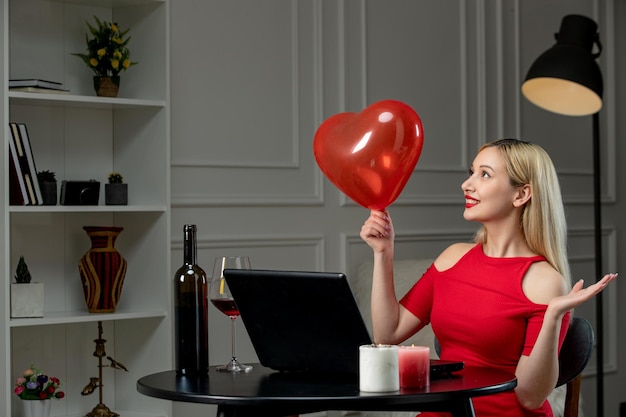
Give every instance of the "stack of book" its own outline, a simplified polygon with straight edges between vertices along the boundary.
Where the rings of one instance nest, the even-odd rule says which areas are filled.
[[[35,79],[13,79],[9,81],[9,89],[12,91],[41,93],[55,94],[68,94],[71,92],[63,88],[63,84],[57,82]]]
[[[9,123],[11,133],[11,137],[9,141],[9,153],[10,205],[43,205],[43,200],[37,177],[37,172],[29,137],[25,123]]]

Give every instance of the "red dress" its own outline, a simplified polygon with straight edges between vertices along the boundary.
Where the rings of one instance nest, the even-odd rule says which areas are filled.
[[[521,355],[529,355],[539,334],[547,305],[531,303],[522,291],[523,277],[532,263],[546,260],[543,256],[503,258],[492,258],[485,255],[480,243],[471,249],[452,267],[444,271],[438,271],[433,264],[401,300],[401,304],[426,324],[430,322],[441,347],[441,358],[449,360],[463,360],[467,366],[482,366],[500,369],[514,373]],[[512,417],[549,417],[554,416],[547,400],[540,409],[527,410],[520,405],[514,391],[494,395],[474,398],[473,402],[477,417],[503,416]],[[563,319],[559,341],[559,350],[571,318],[569,312]],[[445,416],[449,413],[423,413],[419,416]]]

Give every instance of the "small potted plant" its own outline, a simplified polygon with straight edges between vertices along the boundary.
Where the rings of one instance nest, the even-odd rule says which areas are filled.
[[[43,374],[41,370],[35,368],[33,364],[31,364],[30,368],[26,369],[21,377],[17,377],[15,385],[14,392],[21,400],[42,400],[55,398],[56,399],[64,398],[65,394],[63,391],[58,390],[61,383],[58,377],[50,377],[47,375]]]
[[[111,172],[108,177],[108,182],[105,186],[105,205],[128,205],[128,184],[123,182],[123,176],[118,172]]]
[[[11,317],[15,318],[28,317],[43,317],[44,309],[44,283],[31,282],[32,278],[31,274],[23,256],[21,256],[17,266],[15,276],[15,283],[11,283]]]
[[[15,383],[15,387],[13,391],[22,401],[25,416],[46,416],[50,414],[51,399],[61,399],[65,397],[65,393],[58,389],[61,384],[59,378],[46,375],[41,370],[37,369],[31,364],[30,368],[26,369],[21,376],[16,379]]]
[[[55,173],[48,170],[44,170],[37,173],[37,177],[41,192],[43,201],[43,205],[57,205],[57,182],[56,178]]]
[[[101,21],[97,16],[93,16],[97,26],[94,26],[86,21],[89,31],[86,35],[87,53],[73,53],[73,55],[80,57],[91,70],[95,73],[94,80],[94,87],[98,96],[112,97],[116,97],[118,92],[120,80],[119,72],[126,71],[130,66],[138,64],[130,61],[130,52],[127,46],[130,40],[130,36],[124,39],[130,29],[120,30],[119,26],[116,22]],[[89,33],[93,36],[90,40]]]

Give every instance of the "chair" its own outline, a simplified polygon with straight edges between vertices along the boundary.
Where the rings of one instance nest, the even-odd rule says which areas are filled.
[[[557,381],[556,388],[566,384],[566,393],[563,417],[579,417],[579,412],[580,391],[582,379],[582,372],[588,363],[592,353],[594,342],[594,332],[590,323],[585,319],[581,317],[573,317],[562,346],[559,357],[559,376]],[[440,346],[438,340],[435,338],[435,347],[438,354],[440,353]]]
[[[564,417],[579,417],[579,405],[580,391],[582,379],[582,372],[588,363],[592,353],[594,342],[594,332],[590,323],[582,317],[573,317],[561,349],[559,359],[559,376],[556,387],[566,384],[566,393],[564,413]]]

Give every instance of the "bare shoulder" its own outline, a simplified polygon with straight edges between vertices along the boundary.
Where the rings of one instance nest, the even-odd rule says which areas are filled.
[[[448,269],[455,265],[470,249],[476,245],[475,243],[455,243],[446,248],[437,258],[434,263],[437,270],[439,271],[443,271]]]
[[[533,263],[523,279],[523,290],[527,298],[531,301],[537,304],[548,304],[552,298],[567,294],[568,290],[565,278],[546,261]]]

